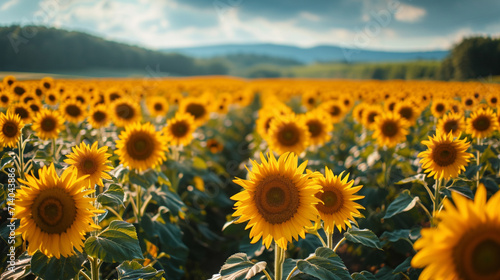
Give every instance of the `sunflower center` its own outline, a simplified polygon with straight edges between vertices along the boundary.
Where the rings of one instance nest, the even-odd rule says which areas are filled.
[[[120,95],[116,93],[111,93],[109,97],[110,101],[113,101],[119,99],[121,96]]]
[[[10,99],[6,96],[5,95],[1,96],[1,102],[3,103],[7,103],[9,100]]]
[[[458,122],[455,120],[448,120],[444,125],[444,129],[446,133],[451,133],[449,132],[456,131],[458,128]]]
[[[394,110],[396,103],[390,103],[388,107],[389,110],[392,111]]]
[[[272,224],[280,224],[288,221],[295,215],[300,205],[300,196],[297,188],[291,179],[278,175],[274,175],[266,178],[257,185],[254,199],[257,208],[259,212],[266,221]]]
[[[11,138],[16,136],[18,132],[18,127],[16,123],[11,122],[6,122],[3,126],[2,128],[2,132],[6,137]]]
[[[452,108],[453,112],[458,113],[460,110],[459,106],[457,105],[453,105]]]
[[[473,103],[474,102],[470,99],[467,99],[465,103],[467,106],[471,106]]]
[[[44,88],[48,89],[52,88],[51,87],[50,83],[44,82],[43,85]]]
[[[448,166],[454,163],[456,159],[457,155],[457,152],[454,146],[450,143],[442,143],[437,145],[436,145],[432,151],[431,155],[434,162],[438,165],[442,167],[444,166]]]
[[[399,114],[404,118],[408,120],[412,119],[413,115],[413,111],[412,108],[408,107],[404,107],[399,110]]]
[[[40,192],[34,200],[32,207],[32,217],[38,227],[44,232],[51,234],[60,234],[69,229],[75,220],[77,214],[75,202],[71,195],[61,188],[49,188],[51,189],[46,189]]]
[[[53,95],[49,95],[48,97],[51,102],[52,100],[52,102],[56,100],[56,97]]]
[[[315,103],[315,99],[311,97],[309,98],[308,98],[307,102],[309,103],[307,104],[313,105]]]
[[[118,117],[126,120],[131,119],[135,116],[135,112],[133,108],[127,104],[121,104],[117,106],[116,105],[115,111]]]
[[[25,98],[24,99],[24,103],[28,103],[29,101],[34,100],[34,98],[30,96],[29,96]]]
[[[19,96],[23,95],[26,91],[24,88],[16,86],[13,91],[14,91],[15,94]]]
[[[437,112],[441,112],[440,113],[444,111],[445,107],[443,104],[437,104],[435,108]]]
[[[79,96],[78,97],[77,95],[76,100],[83,104],[85,103],[85,99],[83,97]]]
[[[188,125],[186,122],[182,121],[180,122],[174,123],[171,128],[171,130],[172,134],[176,137],[182,137],[186,135],[188,131]]]
[[[34,103],[29,105],[30,109],[34,112],[39,112],[40,110],[40,109],[39,105],[38,105]]]
[[[186,112],[187,112],[194,116],[195,120],[196,119],[200,118],[205,115],[206,111],[204,106],[200,104],[196,104],[192,103],[186,107]]]
[[[90,158],[87,158],[86,160],[85,158],[81,164],[81,170],[82,170],[84,174],[93,174],[96,172],[97,168],[97,166],[94,160]]]
[[[311,134],[311,135],[313,138],[316,137],[321,134],[322,130],[322,124],[315,120],[312,120],[307,123],[308,129]]]
[[[493,274],[500,271],[500,267],[498,265],[500,262],[500,244],[496,240],[488,239],[483,241],[475,247],[472,253],[473,258],[472,262],[472,266],[475,272],[479,273],[477,274],[488,275]]]
[[[383,135],[388,137],[392,137],[398,134],[398,126],[396,122],[392,121],[385,121],[382,125],[381,130]]]
[[[149,158],[153,154],[155,147],[154,142],[151,136],[147,134],[141,133],[142,134],[138,134],[132,135],[126,144],[127,152],[132,159],[137,160],[145,160]]]
[[[486,116],[479,116],[473,120],[472,124],[475,130],[480,131],[484,131],[489,129],[491,124],[490,119]]]
[[[16,107],[14,111],[15,113],[15,114],[19,115],[21,119],[27,119],[29,116],[29,111],[22,107]]]
[[[93,115],[93,119],[97,122],[101,122],[101,121],[105,120],[106,116],[106,114],[105,113],[100,111],[95,111]]]
[[[370,114],[369,112],[368,119],[367,117],[369,123],[373,123],[375,121],[375,117],[379,114],[378,113],[372,112]]]
[[[13,80],[8,80],[7,83],[10,87],[14,82]]]
[[[46,118],[44,118],[41,122],[40,126],[43,131],[50,132],[54,130],[56,126],[56,120],[50,117]]]
[[[292,146],[298,143],[299,141],[299,131],[297,131],[297,128],[293,125],[287,125],[279,132],[278,136],[278,140],[282,145],[287,146]]]
[[[495,97],[494,97],[490,99],[490,101],[492,104],[496,104],[498,101],[499,100]]]
[[[76,105],[70,104],[72,105],[68,105],[65,110],[67,114],[73,117],[77,117],[81,115],[81,109]]]
[[[324,189],[324,193],[317,193],[316,196],[318,198],[324,203],[320,203],[316,205],[316,208],[321,212],[327,214],[332,214],[337,212],[342,208],[344,204],[344,200],[342,194],[339,189],[333,188],[327,188],[329,189]]]
[[[339,116],[341,112],[341,109],[339,108],[340,107],[335,105],[330,108],[330,112],[331,116]]]
[[[163,108],[162,104],[156,103],[154,106],[154,110],[157,111],[162,111],[163,109]]]

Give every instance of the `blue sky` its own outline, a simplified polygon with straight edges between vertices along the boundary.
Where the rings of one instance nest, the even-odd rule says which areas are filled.
[[[109,39],[155,49],[164,48],[232,43],[275,43],[308,47],[327,44],[358,48],[401,51],[447,49],[465,36],[480,34],[500,37],[500,1],[495,0],[291,0],[95,0],[1,0],[0,5],[0,25],[29,24],[43,25],[86,32]]]

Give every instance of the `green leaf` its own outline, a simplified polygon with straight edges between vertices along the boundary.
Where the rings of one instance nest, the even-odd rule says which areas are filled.
[[[314,256],[309,258],[306,260],[300,260],[297,262],[297,266],[300,271],[306,274],[316,277],[320,279],[335,279],[333,280],[342,279],[340,280],[348,279],[352,279],[349,274],[344,264],[338,255],[330,249],[323,247],[319,247],[316,251]]]
[[[423,185],[427,185],[427,184],[425,180],[426,175],[424,174],[419,174],[412,176],[399,181],[394,184],[401,184],[414,183],[418,183]]]
[[[410,238],[410,230],[408,229],[399,229],[401,230],[396,230],[391,232],[389,231],[384,232],[381,236],[380,239],[381,240],[383,245],[384,245],[390,242],[394,243],[400,240],[405,239],[409,240]]]
[[[76,251],[76,254],[66,258],[62,256],[58,259],[54,257],[49,258],[41,252],[37,251],[31,258],[31,271],[36,275],[43,279],[59,280],[58,279],[64,280],[73,278],[77,274],[86,258],[82,253]]]
[[[111,207],[116,206],[123,205],[124,193],[124,191],[122,187],[116,184],[111,184],[108,189],[97,197],[97,201],[103,206],[109,206]]]
[[[1,274],[0,279],[7,280],[14,280],[21,279],[30,274],[31,272],[30,267],[31,269],[31,256],[27,254],[26,250],[23,254],[22,254],[15,260],[14,269],[10,270],[6,269],[5,270],[3,274]]]
[[[150,266],[143,267],[142,265],[135,261],[125,261],[120,265],[116,268],[118,272],[118,279],[123,280],[137,280],[141,279],[148,280],[161,280],[164,273],[162,270],[158,271],[154,268]]]
[[[385,215],[383,218],[385,219],[390,218],[397,214],[411,210],[416,204],[419,200],[419,197],[413,197],[407,192],[402,192],[388,207]]]
[[[379,249],[381,250],[381,247],[380,242],[378,238],[371,230],[367,229],[363,229],[361,230],[356,228],[352,228],[350,229],[344,233],[344,237],[349,241],[354,243],[358,243],[368,247]]]
[[[13,165],[13,157],[7,156],[8,157],[4,157],[1,159],[0,166],[0,170],[2,170],[7,167],[11,165],[12,163]]]
[[[254,279],[258,279],[262,276],[261,272],[266,268],[266,262],[260,262],[255,264],[249,260],[246,254],[242,253],[236,253],[228,258],[225,263],[222,267],[220,271],[223,280],[233,280]]]
[[[194,157],[193,160],[193,168],[200,169],[204,170],[208,168],[206,163],[202,158],[198,157]]]
[[[122,221],[115,220],[111,222],[109,226],[97,236],[91,236],[85,243],[85,250],[87,254],[93,257],[96,257],[106,262],[121,262],[126,260],[139,259],[143,258],[141,249],[139,245],[135,228],[132,224]]]
[[[150,183],[147,179],[146,176],[138,174],[135,170],[131,170],[129,173],[129,179],[130,183],[135,184],[142,187],[147,188],[152,185]]]
[[[407,273],[411,267],[411,263],[412,257],[409,257],[395,268],[393,272],[394,274],[399,273]]]
[[[367,271],[363,271],[359,273],[354,273],[352,274],[352,278],[355,280],[376,280],[377,278],[371,273]]]

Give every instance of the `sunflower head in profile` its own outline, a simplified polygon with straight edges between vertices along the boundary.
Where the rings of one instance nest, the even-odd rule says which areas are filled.
[[[12,112],[20,117],[24,124],[29,124],[31,123],[34,116],[34,114],[31,110],[31,109],[27,104],[19,103],[13,103],[8,109],[8,111]]]
[[[363,123],[365,127],[369,129],[373,129],[375,125],[375,119],[384,112],[380,105],[367,105],[365,109],[363,111]]]
[[[24,125],[20,117],[12,112],[6,112],[8,114],[0,113],[0,146],[4,147],[4,146],[13,148],[17,147],[18,142],[21,135],[21,131]]]
[[[0,107],[5,108],[7,108],[13,100],[12,96],[11,95],[8,90],[1,90],[0,93]]]
[[[498,129],[498,123],[496,119],[496,115],[491,108],[478,108],[470,114],[470,118],[467,119],[467,125],[466,129],[467,133],[471,134],[473,138],[483,138],[491,136],[494,131]]]
[[[61,114],[64,118],[66,120],[73,123],[79,123],[85,119],[86,117],[86,111],[82,104],[79,102],[75,100],[71,99],[64,101],[59,108],[59,110]]]
[[[194,121],[194,117],[190,114],[178,112],[173,118],[167,121],[167,125],[163,128],[162,132],[171,145],[176,146],[187,145],[191,142],[193,138],[193,134],[196,129],[196,126]]]
[[[351,227],[351,221],[356,222],[354,218],[362,216],[358,209],[364,209],[364,207],[354,201],[364,198],[364,196],[355,195],[363,186],[353,186],[354,182],[353,180],[348,181],[349,173],[343,177],[344,172],[337,176],[333,174],[332,170],[325,166],[325,176],[322,176],[315,179],[318,185],[321,186],[321,191],[316,194],[316,197],[321,200],[316,206],[321,218],[324,222],[324,226],[326,233],[333,234],[335,227],[341,232],[342,230],[346,230],[346,226]]]
[[[279,154],[282,154],[286,152],[292,152],[298,155],[303,152],[307,148],[310,141],[310,134],[308,126],[305,124],[304,119],[298,117],[293,114],[288,114],[290,115],[276,117],[270,122],[269,134],[267,139],[270,149],[275,151]]]
[[[384,109],[385,111],[389,111],[393,112],[395,110],[396,106],[397,105],[401,102],[400,99],[401,98],[394,97],[390,97],[390,98],[384,101]]]
[[[353,119],[358,123],[364,123],[363,116],[365,110],[369,105],[363,102],[364,103],[360,103],[354,106],[352,114]]]
[[[81,252],[86,233],[100,228],[92,221],[97,211],[92,204],[93,199],[87,196],[95,190],[85,190],[84,177],[78,178],[76,173],[67,168],[59,178],[53,164],[49,167],[45,166],[38,171],[38,178],[32,175],[26,175],[26,181],[19,180],[23,185],[17,194],[15,217],[21,220],[18,231],[28,243],[28,252],[31,256],[37,249],[47,256],[59,258],[62,256],[67,257],[75,253],[74,249]]]
[[[179,109],[179,112],[191,114],[194,118],[195,122],[200,125],[206,122],[210,117],[210,113],[207,105],[208,101],[205,97],[201,97],[196,99],[194,98],[186,98],[181,101]]]
[[[16,78],[14,76],[10,75],[3,77],[3,84],[4,84],[6,88],[10,88],[16,81]]]
[[[52,106],[56,106],[59,102],[60,98],[60,94],[56,91],[55,90],[51,90],[46,92],[45,99],[44,98],[45,103]]]
[[[310,144],[315,145],[322,145],[331,139],[331,134],[330,134],[333,129],[333,124],[329,120],[328,114],[321,109],[317,109],[312,111],[311,111],[302,116],[310,134]]]
[[[267,160],[261,152],[261,163],[251,160],[252,168],[248,175],[249,180],[236,178],[234,182],[245,189],[230,198],[236,201],[234,216],[240,218],[235,222],[240,223],[248,221],[247,228],[251,228],[250,234],[251,243],[255,243],[262,238],[264,245],[269,248],[273,240],[282,248],[286,249],[288,243],[299,237],[305,238],[305,226],[312,226],[311,220],[315,220],[318,214],[315,205],[320,201],[315,195],[320,188],[309,175],[304,173],[307,161],[298,166],[298,157],[292,153],[286,153],[276,159],[271,151],[267,156]]]
[[[431,111],[432,115],[436,118],[440,118],[441,117],[450,109],[450,105],[451,101],[446,99],[439,98],[434,100],[433,99],[431,106]]]
[[[276,116],[273,112],[265,109],[260,109],[258,112],[258,117],[256,121],[256,129],[258,134],[264,139],[268,139],[269,133],[270,125],[272,121]]]
[[[33,124],[32,128],[40,139],[45,140],[53,139],[57,138],[59,133],[64,127],[64,120],[58,112],[59,111],[55,111],[48,109],[41,109],[39,113],[34,117]]]
[[[165,97],[159,96],[151,96],[147,98],[146,99],[146,104],[149,112],[151,116],[156,117],[163,117],[167,115],[169,108],[168,103]]]
[[[445,134],[449,134],[451,132],[454,137],[458,137],[461,133],[465,131],[465,122],[464,117],[462,114],[454,113],[450,112],[440,119],[439,120],[437,124],[437,130],[442,130]]]
[[[110,104],[124,96],[124,92],[121,89],[117,88],[109,88],[105,93],[106,99],[106,103]]]
[[[165,161],[166,159],[165,153],[167,152],[167,139],[158,132],[157,132],[152,124],[148,123],[144,124],[136,123],[131,125],[126,126],[124,131],[122,131],[116,143],[116,152],[119,157],[120,161],[124,166],[141,171],[145,170],[149,168],[153,168]]]
[[[141,109],[139,104],[135,102],[128,98],[121,98],[110,104],[112,114],[112,118],[115,125],[119,127],[123,127],[140,121],[142,117],[141,114]]]
[[[372,137],[377,140],[380,146],[394,147],[399,143],[406,141],[406,135],[408,134],[408,130],[409,124],[406,120],[395,113],[391,112],[387,112],[382,114],[377,117],[373,126],[372,127],[374,130]]]
[[[55,80],[51,77],[44,77],[44,78],[40,80],[40,86],[45,90],[50,90],[54,88],[55,86]]]
[[[448,179],[457,177],[462,171],[465,171],[465,167],[473,155],[467,152],[466,152],[470,145],[465,139],[454,138],[451,132],[447,134],[440,130],[438,130],[436,135],[432,137],[429,136],[429,140],[422,141],[422,144],[427,146],[427,150],[418,154],[418,157],[421,158],[420,162],[424,171],[435,178],[433,179]]]
[[[67,156],[66,163],[71,165],[72,169],[77,172],[79,178],[88,175],[84,180],[87,188],[94,188],[95,184],[103,186],[102,179],[111,179],[111,177],[106,173],[114,168],[108,164],[111,162],[107,159],[112,155],[107,153],[108,147],[104,146],[98,149],[98,143],[94,142],[92,146],[82,143],[78,146],[72,148],[72,153]]]
[[[98,128],[105,127],[110,123],[111,119],[109,115],[109,113],[105,104],[97,104],[99,105],[92,106],[89,112],[87,121],[92,127],[93,128]]]
[[[455,192],[451,192],[454,204],[448,199],[444,201],[444,209],[437,215],[440,221],[436,228],[421,229],[421,238],[415,242],[414,247],[418,252],[411,261],[412,266],[418,268],[424,268],[419,279],[427,280],[436,279],[463,279],[486,280],[500,279],[500,192],[495,193],[487,202],[487,193],[485,187],[481,185],[477,190],[473,201]]]

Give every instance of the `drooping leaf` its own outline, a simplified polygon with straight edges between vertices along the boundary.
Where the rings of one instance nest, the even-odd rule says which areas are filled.
[[[111,184],[108,189],[97,197],[97,200],[101,205],[113,207],[114,206],[123,205],[124,193],[123,188],[120,186],[116,184]]]
[[[402,192],[388,207],[385,215],[383,218],[385,219],[390,218],[397,214],[411,210],[417,203],[419,200],[419,196],[413,197],[407,192]]]
[[[368,247],[379,249],[381,250],[381,247],[380,242],[378,238],[372,231],[368,229],[364,229],[350,228],[349,230],[344,233],[344,237],[349,241],[354,243],[358,243]]]
[[[260,279],[263,275],[261,272],[266,268],[266,262],[260,262],[255,264],[249,260],[246,254],[242,253],[236,253],[228,258],[225,263],[220,270],[220,274],[223,280],[229,280]]]
[[[319,247],[316,251],[314,256],[309,258],[306,260],[300,260],[297,262],[297,266],[300,271],[306,274],[316,277],[320,279],[332,279],[336,280],[339,279],[343,280],[348,279],[352,279],[349,274],[347,269],[342,261],[338,255],[330,249],[323,247]]]

